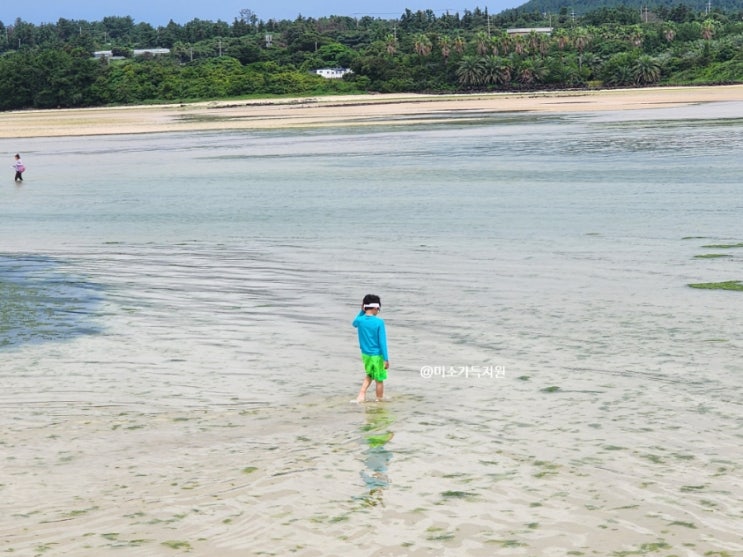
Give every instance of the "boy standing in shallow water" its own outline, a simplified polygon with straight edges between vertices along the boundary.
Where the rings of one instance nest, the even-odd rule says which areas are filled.
[[[355,402],[361,403],[365,401],[366,393],[372,381],[376,382],[375,388],[377,402],[382,401],[384,393],[384,382],[387,378],[387,370],[389,366],[385,325],[383,320],[377,316],[381,308],[381,301],[378,295],[369,294],[364,297],[361,310],[352,323],[357,328],[360,347],[366,375]]]

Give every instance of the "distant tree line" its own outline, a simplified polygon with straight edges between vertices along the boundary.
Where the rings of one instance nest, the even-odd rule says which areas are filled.
[[[712,10],[693,11],[684,5],[661,6],[651,11],[642,11],[628,6],[601,6],[578,17],[564,7],[554,14],[516,9],[493,15],[479,8],[459,14],[407,10],[397,19],[330,17],[262,21],[251,10],[243,10],[233,22],[194,20],[182,25],[172,23],[156,28],[146,23],[135,23],[131,17],[107,17],[95,22],[62,19],[52,24],[33,25],[19,19],[9,26],[0,21],[0,110],[187,101],[233,97],[374,92],[452,92],[661,85],[743,83],[743,12]],[[325,67],[348,67],[354,72],[341,79],[324,79],[312,71]],[[170,48],[170,55],[131,57],[133,49]],[[551,34],[534,30],[521,35],[506,32],[510,28],[535,28],[552,27]],[[97,50],[109,50],[124,57],[116,60],[92,57]]]
[[[557,13],[563,9],[568,9],[572,15],[573,11],[578,15],[582,15],[600,8],[615,8],[619,5],[639,13],[646,8],[657,13],[664,11],[680,9],[691,12],[706,12],[710,7],[727,12],[740,11],[743,6],[742,0],[623,0],[619,1],[615,0],[529,0],[518,8],[528,11]]]

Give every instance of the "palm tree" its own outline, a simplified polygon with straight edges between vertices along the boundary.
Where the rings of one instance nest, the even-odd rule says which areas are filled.
[[[476,51],[478,55],[483,56],[487,53],[488,49],[489,38],[486,32],[480,31],[475,34],[475,45]]]
[[[497,56],[498,56],[501,42],[499,37],[495,36],[492,36],[489,41],[490,48],[492,55]]]
[[[387,34],[385,38],[385,45],[386,51],[388,55],[393,56],[397,49],[397,41],[396,37],[392,34]]]
[[[512,43],[514,47],[514,52],[518,55],[522,55],[525,50],[525,45],[522,36],[518,35],[513,38]]]
[[[457,35],[453,41],[453,48],[459,55],[463,54],[466,44],[465,39],[461,35]]]
[[[534,83],[535,79],[533,69],[533,60],[527,59],[522,61],[518,69],[518,73],[517,80],[523,84],[529,85]]]
[[[543,60],[539,59],[534,59],[532,65],[532,70],[534,78],[536,82],[541,83],[545,81],[549,73],[549,71],[545,64]]]
[[[505,86],[507,86],[510,84],[512,77],[512,70],[511,61],[507,58],[500,58],[499,78],[499,82]]]
[[[484,65],[486,69],[486,74],[490,77],[491,83],[499,85],[508,85],[511,80],[511,67],[508,59],[500,57],[493,56],[487,58]]]
[[[657,60],[649,55],[646,54],[639,56],[633,68],[633,74],[635,83],[639,85],[645,85],[657,83],[660,79],[661,73],[661,67]]]
[[[670,24],[666,24],[663,29],[663,35],[665,39],[669,43],[673,41],[676,35],[676,31],[674,27]]]
[[[475,56],[465,56],[460,62],[456,72],[460,84],[469,87],[475,86],[481,84],[483,71],[482,68],[482,58]]]
[[[540,53],[544,58],[548,53],[550,48],[550,44],[547,38],[542,35],[540,35],[538,43],[538,49]]]
[[[563,50],[566,48],[570,41],[569,37],[567,33],[564,28],[559,28],[553,36],[559,50]]]
[[[482,59],[481,67],[482,69],[482,84],[497,84],[500,80],[500,63],[498,57],[490,55]]]
[[[511,38],[505,30],[498,38],[500,43],[500,50],[503,55],[509,54],[512,44]]]
[[[518,70],[518,81],[525,85],[530,85],[544,81],[547,74],[547,69],[540,59],[525,59],[522,62]]]
[[[625,65],[620,65],[613,69],[613,71],[606,81],[612,85],[619,86],[631,84],[634,80],[632,71],[630,67]]]
[[[590,43],[591,37],[585,28],[580,27],[575,30],[573,40],[574,47],[582,54],[585,49],[588,45]]]
[[[422,57],[425,57],[431,54],[432,48],[432,44],[430,39],[423,33],[419,33],[414,36],[414,49],[417,54]]]
[[[576,64],[571,60],[566,61],[562,58],[552,57],[547,61],[548,65],[550,81],[561,85],[576,86],[582,84],[583,81]]]
[[[445,64],[447,63],[450,55],[452,46],[452,42],[450,37],[446,35],[439,37],[438,42],[441,54],[444,59]]]
[[[593,76],[598,74],[602,65],[604,61],[600,56],[593,52],[589,52],[583,56],[582,65],[588,68],[588,69]]]
[[[573,43],[575,47],[579,54],[579,71],[582,72],[583,53],[585,49],[588,45],[591,38],[587,31],[584,28],[580,27],[575,29]]]
[[[706,19],[702,24],[701,35],[703,39],[708,41],[712,39],[715,33],[715,21],[711,19]]]
[[[632,45],[636,48],[641,47],[644,41],[644,34],[643,29],[638,25],[633,26],[629,36],[629,40]]]

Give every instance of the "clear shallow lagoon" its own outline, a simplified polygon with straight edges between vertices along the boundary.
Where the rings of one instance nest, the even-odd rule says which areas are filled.
[[[693,555],[741,553],[741,293],[690,289],[687,283],[743,280],[743,248],[705,248],[742,242],[743,103],[718,103],[685,108],[574,115],[444,115],[416,127],[367,127],[302,131],[194,133],[0,141],[9,159],[20,150],[28,169],[24,186],[13,185],[11,169],[0,193],[0,445],[3,449],[1,547],[19,554],[48,545],[56,555],[163,555],[190,548],[195,555],[297,554],[312,555],[619,555],[634,552]],[[388,404],[350,405],[362,377],[354,331],[350,324],[362,295],[370,291],[382,295],[392,361]],[[435,366],[457,376],[422,378],[423,366]],[[503,378],[482,375],[489,365],[506,370]],[[695,259],[711,252],[732,257]]]

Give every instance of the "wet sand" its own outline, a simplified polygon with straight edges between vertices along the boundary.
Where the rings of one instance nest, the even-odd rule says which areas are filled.
[[[552,112],[559,113],[628,110],[681,106],[700,103],[743,100],[743,85],[707,87],[675,87],[638,89],[449,95],[397,94],[295,98],[289,99],[242,100],[147,106],[0,112],[0,138],[46,137],[188,131],[255,129],[275,129],[353,125],[407,125],[436,114],[469,113],[475,116],[481,113],[508,112]]]

